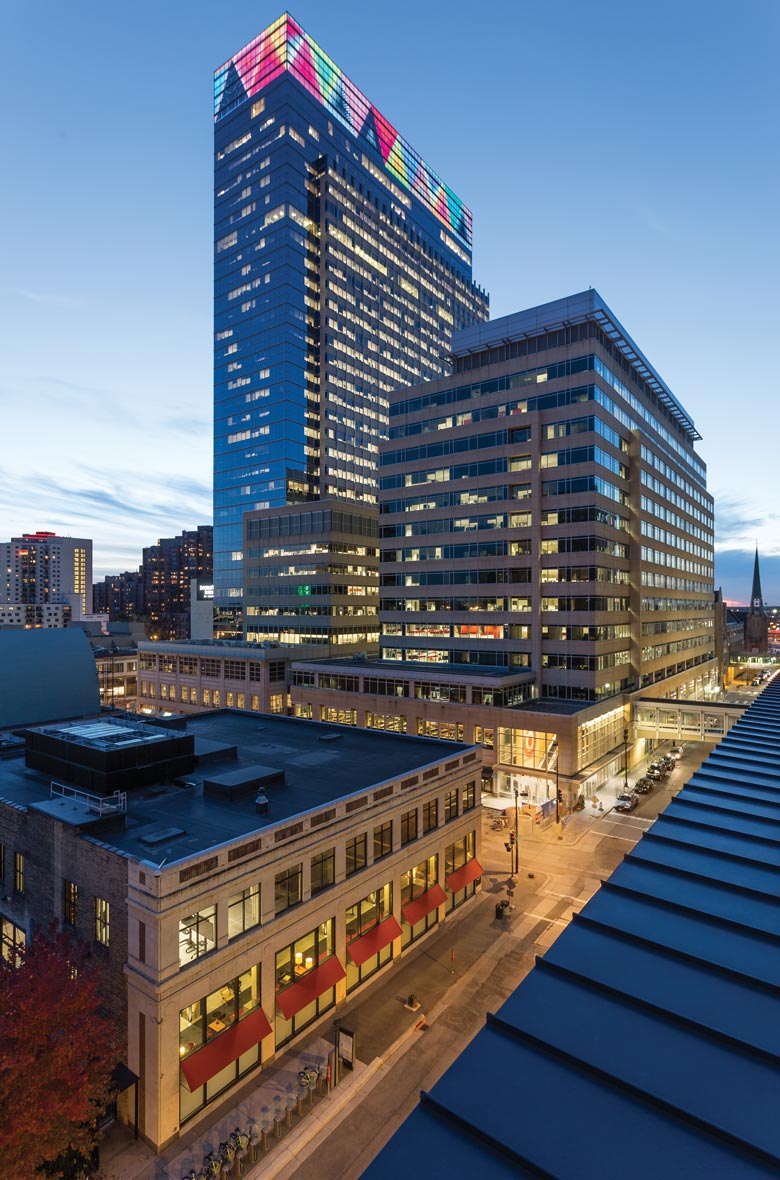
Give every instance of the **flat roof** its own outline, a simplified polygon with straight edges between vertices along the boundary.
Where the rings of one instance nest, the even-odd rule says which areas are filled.
[[[179,786],[163,781],[127,791],[127,830],[112,830],[103,841],[132,858],[149,859],[148,834],[181,829],[175,837],[154,847],[159,859],[178,860],[364,790],[473,748],[467,744],[381,732],[298,719],[227,710],[187,717],[186,728],[159,729],[163,737],[188,733],[214,744],[238,748],[238,758],[211,758],[181,779],[195,786]],[[257,766],[284,771],[285,784],[268,788],[269,812],[256,814],[254,792],[229,802],[203,793],[203,780]],[[19,806],[33,806],[49,801],[51,776],[27,768],[22,754],[0,760],[0,800]]]
[[[780,1154],[780,842],[780,684],[770,684],[762,693],[505,1003],[428,1094],[365,1172],[366,1180],[395,1179],[413,1158],[416,1167],[435,1158],[439,1175],[459,1168],[464,1159],[486,1180],[514,1175],[607,1180],[657,1180],[658,1176],[777,1177]]]
[[[366,672],[409,679],[428,679],[435,680],[445,678],[453,682],[483,679],[525,683],[533,674],[527,671],[521,672],[498,668],[470,666],[447,663],[413,663],[374,659],[356,660],[350,657],[317,660],[304,658],[293,660],[293,668],[304,667],[308,670],[331,671],[342,673],[351,672],[357,674]]]
[[[514,341],[552,331],[592,319],[597,321],[615,346],[619,349],[657,397],[669,415],[693,441],[702,438],[687,412],[642,352],[597,291],[591,288],[585,291],[453,332],[450,352],[453,357],[461,357],[499,347]]]

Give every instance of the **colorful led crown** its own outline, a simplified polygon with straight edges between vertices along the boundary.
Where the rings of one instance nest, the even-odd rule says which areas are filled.
[[[425,163],[382,115],[289,15],[285,14],[215,72],[214,84],[215,119],[225,114],[287,71],[356,137],[362,138],[379,151],[386,169],[394,179],[411,192],[461,241],[470,246],[472,238],[472,214],[456,195]]]

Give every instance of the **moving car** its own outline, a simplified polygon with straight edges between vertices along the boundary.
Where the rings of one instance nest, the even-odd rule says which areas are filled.
[[[682,746],[677,746],[672,748],[671,752],[671,756],[678,760],[682,757],[684,751]]]
[[[634,791],[624,792],[617,796],[614,809],[621,812],[630,812],[638,805],[638,799]]]

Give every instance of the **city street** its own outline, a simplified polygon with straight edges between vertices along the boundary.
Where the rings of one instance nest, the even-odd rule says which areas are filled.
[[[310,1153],[272,1174],[283,1180],[307,1180],[315,1158],[317,1180],[358,1180],[367,1165],[416,1105],[420,1089],[429,1089],[485,1023],[485,1013],[497,1010],[567,925],[619,863],[712,749],[704,743],[691,744],[671,776],[644,797],[633,814],[583,811],[570,816],[559,839],[553,825],[544,831],[534,830],[526,819],[519,826],[520,871],[508,921],[495,920],[495,902],[507,896],[509,857],[504,847],[508,831],[493,831],[494,812],[486,808],[483,814],[483,894],[454,927],[447,924],[402,968],[421,1000],[427,1029],[416,1034],[394,1058],[392,1054],[328,1136],[310,1145]],[[442,967],[455,947],[457,971],[442,987]],[[616,779],[604,789],[615,797]],[[639,772],[631,771],[631,783]]]

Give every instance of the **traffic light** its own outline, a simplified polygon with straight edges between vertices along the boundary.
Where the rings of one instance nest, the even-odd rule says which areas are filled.
[[[516,836],[514,832],[510,832],[510,847],[515,845],[516,841]]]
[[[505,848],[507,852],[511,852],[512,848],[512,844],[505,842]]]

